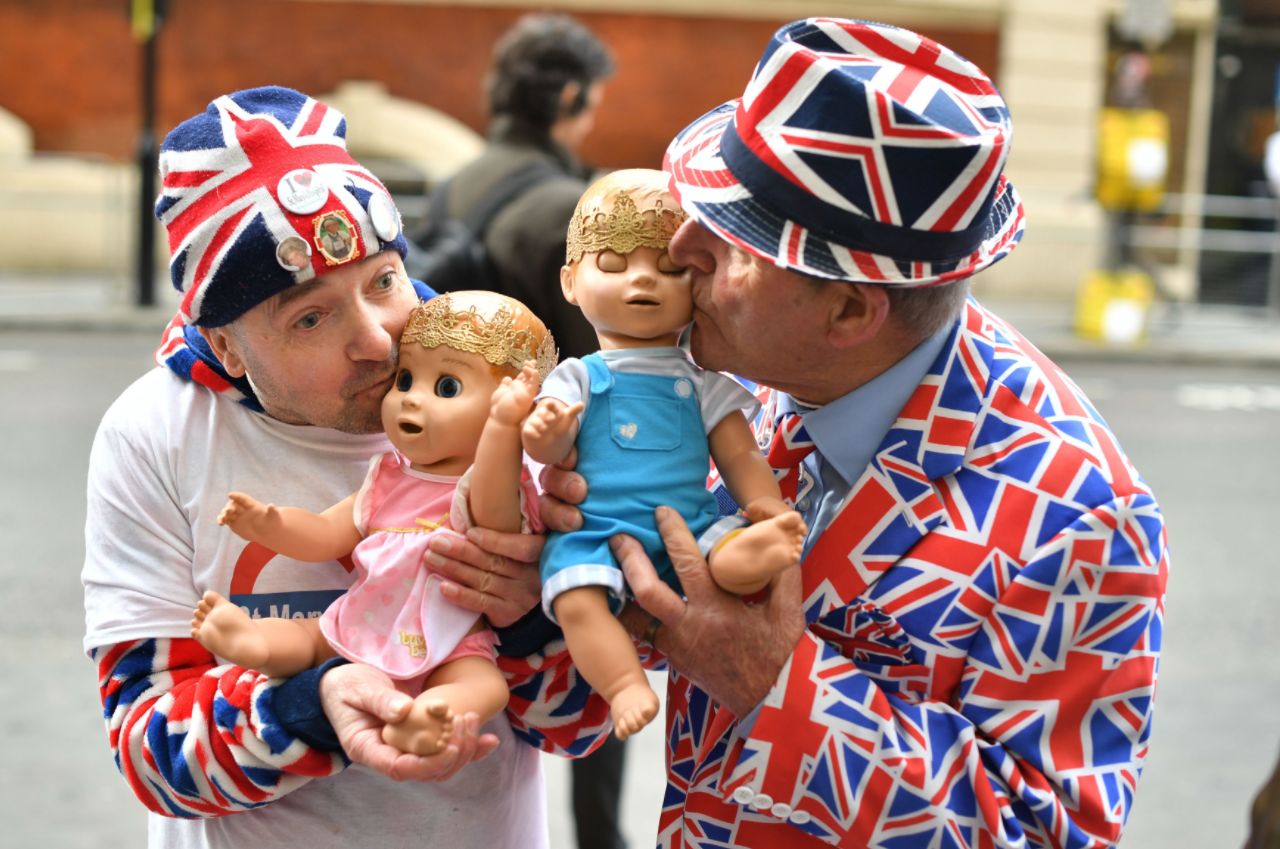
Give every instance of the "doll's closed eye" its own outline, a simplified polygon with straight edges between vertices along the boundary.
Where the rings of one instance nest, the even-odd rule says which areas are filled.
[[[665,274],[682,274],[686,268],[677,264],[673,261],[668,253],[665,251],[658,257],[656,265],[658,270]]]
[[[617,273],[627,270],[627,257],[612,250],[603,250],[598,253],[596,259],[597,268],[601,271],[611,273]]]

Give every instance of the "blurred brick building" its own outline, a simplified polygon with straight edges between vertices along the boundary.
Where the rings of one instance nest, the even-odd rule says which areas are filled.
[[[157,46],[157,129],[160,134],[225,91],[272,82],[324,96],[350,81],[369,81],[391,103],[426,104],[482,134],[486,121],[482,84],[494,40],[521,14],[538,9],[569,11],[597,32],[614,50],[618,67],[584,156],[599,166],[657,166],[669,137],[710,106],[738,95],[769,36],[780,23],[817,12],[885,21],[913,28],[948,44],[990,72],[1009,102],[1016,130],[1009,169],[1029,208],[1028,236],[1013,257],[983,277],[983,285],[1004,291],[1070,294],[1084,273],[1097,262],[1106,223],[1092,196],[1096,113],[1104,101],[1115,42],[1111,26],[1127,0],[848,0],[839,3],[789,0],[615,0],[611,2],[477,3],[422,0],[166,0]],[[30,129],[30,146],[38,155],[86,153],[127,169],[133,160],[140,119],[142,51],[130,30],[130,0],[0,0],[0,107]],[[1161,49],[1169,54],[1153,84],[1171,112],[1170,189],[1202,193],[1206,182],[1219,0],[1167,0],[1173,31]],[[367,118],[352,119],[352,148],[366,156],[375,140],[412,145],[406,126],[384,109],[374,127]],[[127,242],[136,196],[121,214],[111,214]],[[18,201],[0,180],[0,212],[8,213]],[[110,224],[79,228],[111,243]],[[129,253],[122,250],[104,264],[128,266]]]

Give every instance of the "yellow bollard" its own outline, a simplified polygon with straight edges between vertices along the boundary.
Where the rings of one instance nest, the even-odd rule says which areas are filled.
[[[1120,345],[1138,345],[1145,341],[1148,317],[1155,293],[1153,282],[1147,274],[1135,269],[1116,271],[1095,270],[1084,279],[1076,299],[1075,330],[1080,337]]]

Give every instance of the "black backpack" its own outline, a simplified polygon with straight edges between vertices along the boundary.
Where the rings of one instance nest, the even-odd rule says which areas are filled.
[[[476,289],[499,291],[503,288],[496,268],[485,247],[484,238],[489,224],[506,205],[537,184],[563,172],[547,162],[537,162],[515,171],[491,190],[465,218],[449,217],[447,210],[452,178],[442,183],[431,196],[425,226],[410,237],[411,247],[405,265],[410,276],[424,282],[439,292]]]

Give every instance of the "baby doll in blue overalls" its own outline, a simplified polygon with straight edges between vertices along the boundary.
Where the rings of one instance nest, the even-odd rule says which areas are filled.
[[[631,169],[609,174],[586,189],[571,220],[561,281],[565,297],[580,308],[597,331],[601,352],[561,363],[548,377],[522,433],[525,450],[538,463],[557,464],[577,445],[577,470],[588,481],[588,496],[580,506],[583,522],[579,531],[549,534],[541,559],[543,609],[561,626],[576,666],[592,687],[609,701],[617,737],[625,739],[656,717],[659,703],[643,672],[630,637],[616,617],[625,599],[624,577],[609,547],[609,537],[622,532],[640,540],[662,579],[680,589],[656,526],[654,511],[660,504],[676,508],[704,548],[713,578],[723,589],[745,595],[762,589],[776,573],[799,561],[806,529],[803,519],[782,500],[777,482],[755,443],[743,411],[758,408],[755,398],[731,378],[697,367],[676,343],[693,314],[689,273],[673,264],[666,248],[685,216],[667,189],[667,176],[659,170]],[[717,522],[716,499],[705,489],[710,459],[752,523],[737,517]]]

